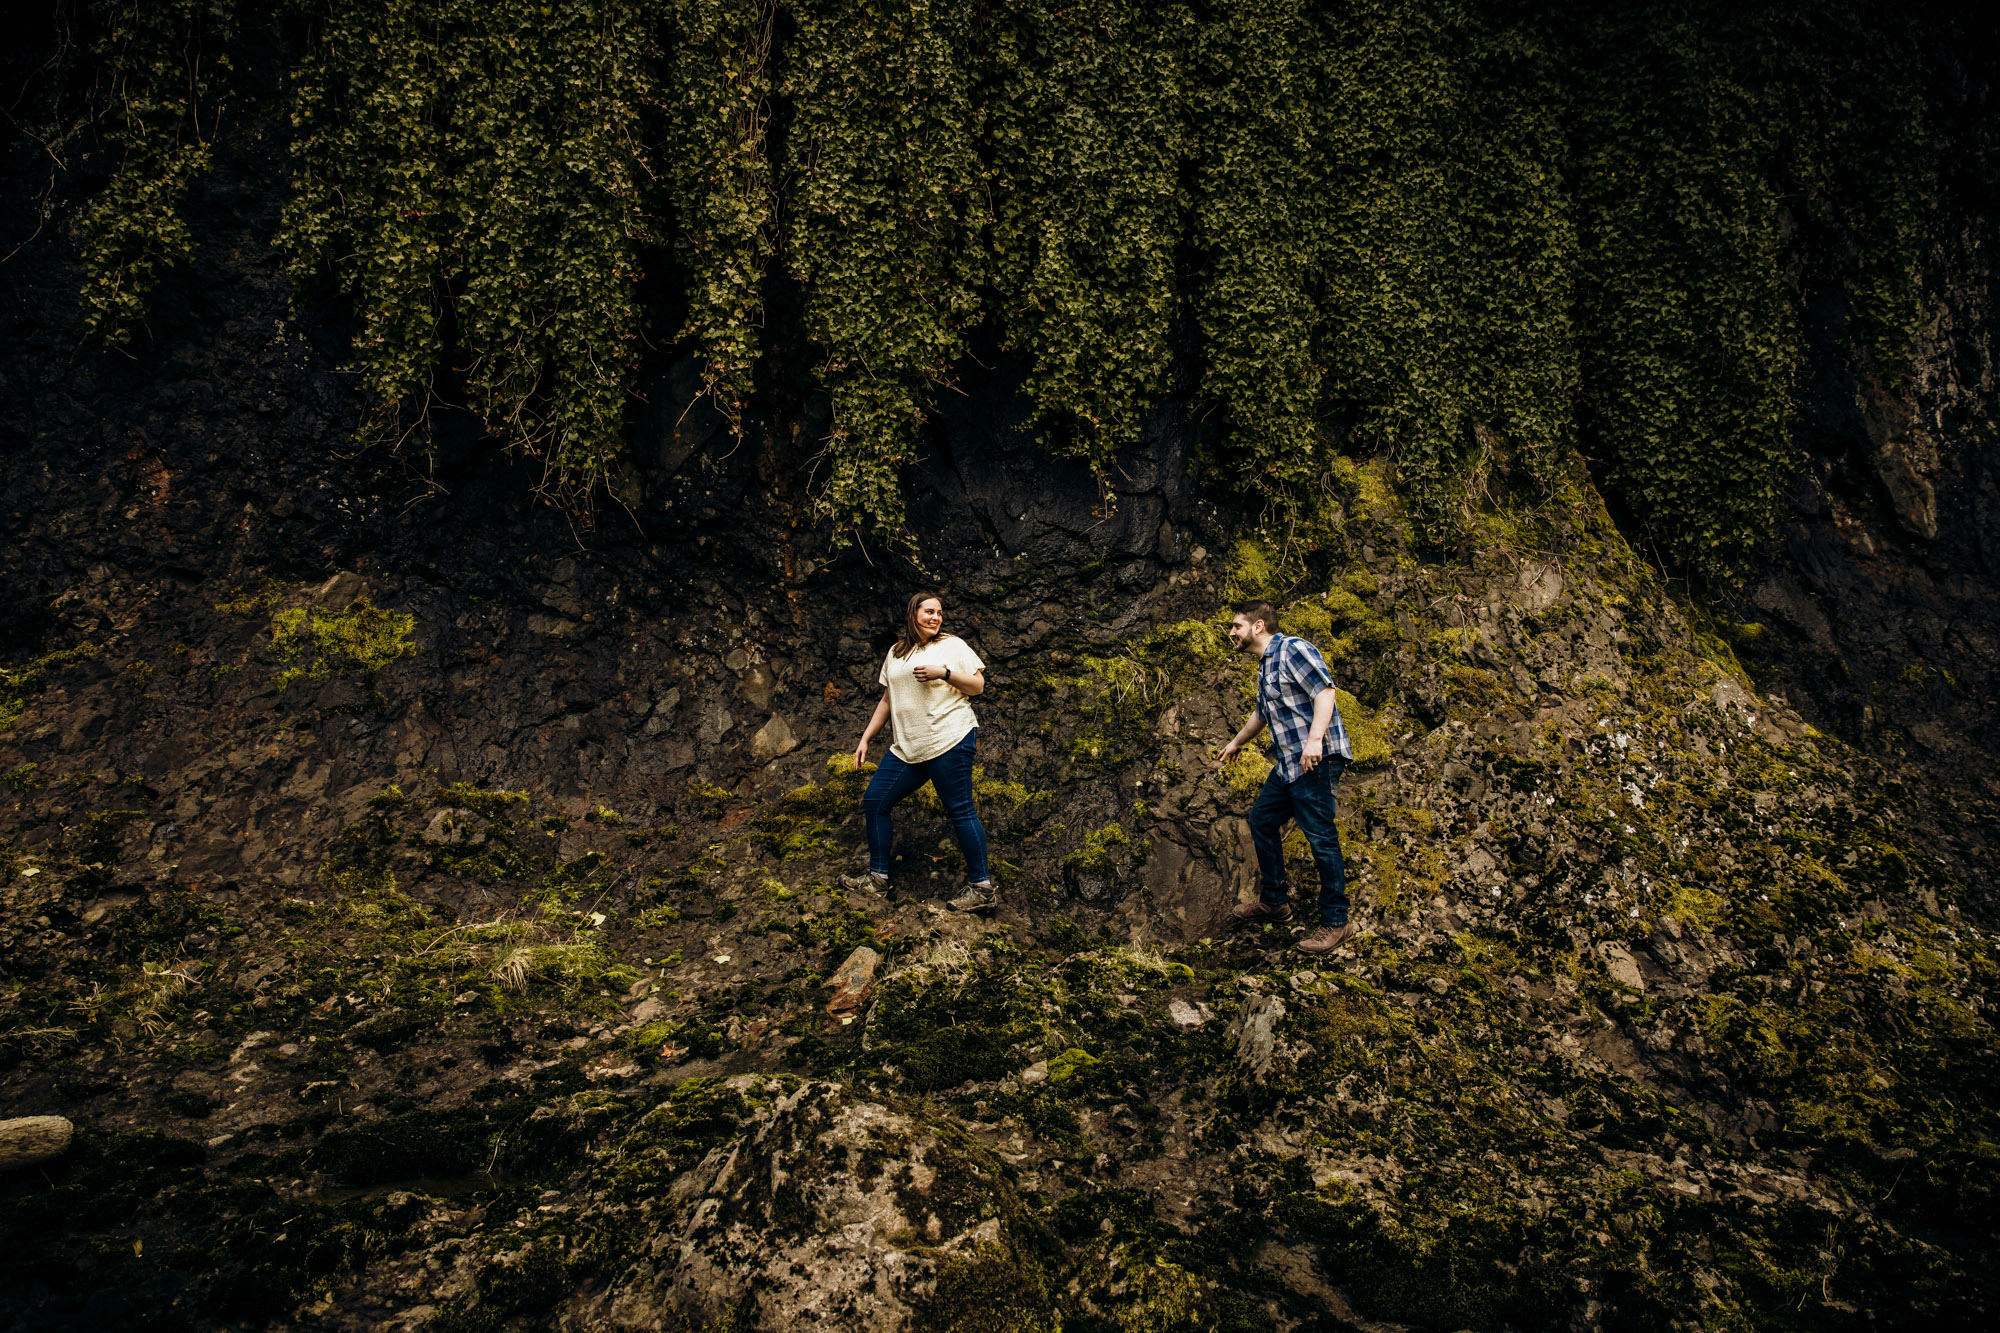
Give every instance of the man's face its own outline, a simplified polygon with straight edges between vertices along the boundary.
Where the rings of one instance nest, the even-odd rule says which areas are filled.
[[[934,637],[941,628],[943,616],[942,606],[938,599],[933,598],[924,600],[919,606],[916,615],[917,624],[926,637]]]
[[[1249,646],[1256,630],[1262,623],[1248,620],[1240,613],[1233,617],[1227,632],[1234,646],[1239,650]]]

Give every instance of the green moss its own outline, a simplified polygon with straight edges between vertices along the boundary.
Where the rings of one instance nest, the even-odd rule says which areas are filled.
[[[239,617],[248,617],[272,609],[292,590],[303,585],[296,582],[285,582],[266,576],[255,587],[242,589],[223,601],[214,604],[214,610],[221,614]]]
[[[1393,758],[1393,751],[1389,737],[1376,716],[1345,690],[1336,689],[1336,705],[1347,733],[1352,754],[1351,767],[1361,770],[1383,766]]]
[[[1062,864],[1066,871],[1082,874],[1107,874],[1113,869],[1115,864],[1110,848],[1130,845],[1130,839],[1121,825],[1112,823],[1086,833],[1083,845],[1064,856]]]
[[[1065,1326],[1037,1267],[1012,1250],[984,1242],[965,1252],[941,1257],[934,1288],[926,1307],[923,1327],[941,1333],[1060,1333]]]
[[[1278,564],[1273,552],[1261,541],[1244,536],[1232,544],[1227,557],[1222,593],[1226,602],[1233,603],[1249,600],[1275,601],[1281,594]]]
[[[0,667],[0,732],[9,729],[25,710],[29,700],[43,688],[50,673],[72,663],[93,658],[101,651],[99,645],[86,641],[69,648],[55,651],[16,665]]]
[[[272,647],[282,666],[275,680],[282,691],[298,681],[320,682],[334,675],[351,677],[370,690],[377,675],[395,661],[415,651],[413,615],[382,610],[363,597],[337,613],[311,608],[294,608],[278,613],[272,620]]]
[[[1048,1061],[1048,1081],[1053,1085],[1060,1085],[1076,1077],[1084,1069],[1102,1062],[1080,1048],[1070,1047]]]

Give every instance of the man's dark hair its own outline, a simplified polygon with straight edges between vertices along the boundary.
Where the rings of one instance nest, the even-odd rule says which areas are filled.
[[[1237,604],[1234,609],[1235,613],[1242,616],[1250,623],[1262,622],[1268,632],[1275,633],[1279,630],[1278,614],[1275,608],[1267,602],[1259,600],[1251,600]]]

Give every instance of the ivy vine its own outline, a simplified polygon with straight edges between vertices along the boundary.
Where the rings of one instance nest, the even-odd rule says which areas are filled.
[[[804,0],[793,7],[797,28],[783,87],[795,110],[786,163],[792,216],[788,256],[793,273],[806,288],[806,330],[825,352],[820,373],[832,396],[834,413],[822,491],[823,506],[838,524],[888,539],[904,530],[899,468],[913,456],[932,388],[950,380],[980,306],[975,292],[984,268],[979,236],[988,213],[982,166],[975,151],[967,60],[973,13],[971,0]]]
[[[418,440],[439,402],[467,404],[494,435],[545,462],[544,489],[577,504],[622,454],[644,311],[635,281],[651,247],[671,243],[689,279],[679,345],[740,431],[767,347],[765,287],[775,269],[795,279],[833,417],[815,472],[821,507],[837,529],[887,539],[904,534],[901,472],[980,331],[1021,355],[1044,441],[1105,474],[1165,393],[1188,392],[1219,422],[1214,461],[1248,502],[1314,504],[1340,452],[1390,454],[1413,522],[1426,538],[1449,539],[1497,478],[1558,492],[1585,459],[1676,562],[1720,572],[1765,538],[1790,454],[1802,291],[1842,293],[1849,354],[1880,378],[1907,374],[1919,322],[1921,243],[1934,192],[1926,50],[1950,29],[1924,6],[1850,0],[1522,6],[1507,0],[1127,0],[1096,6],[1022,0],[327,0],[287,92],[298,135],[282,238],[302,301],[333,291],[353,303],[353,358],[378,437]],[[83,225],[87,307],[108,337],[130,337],[160,271],[192,253],[176,201],[206,163],[220,53],[189,58],[227,35],[228,0],[102,1],[125,160]]]
[[[1025,385],[1054,446],[1106,472],[1119,449],[1137,443],[1141,417],[1167,388],[1178,294],[1173,256],[1182,230],[1179,172],[1189,150],[1184,104],[1185,68],[1196,25],[1186,4],[1144,0],[1125,6],[1052,5],[1044,0],[999,0],[987,21],[981,61],[981,138],[992,166],[991,274],[1009,346],[1027,354],[1031,369]]]
[[[678,212],[678,243],[691,279],[688,318],[680,336],[701,356],[706,390],[738,433],[753,384],[762,320],[763,281],[772,252],[775,199],[767,140],[771,109],[771,57],[777,13],[776,0],[670,0],[671,41],[664,159],[670,194]]]
[[[227,47],[237,33],[233,0],[116,0],[93,7],[95,54],[109,111],[110,140],[119,153],[119,164],[80,220],[79,247],[85,274],[82,295],[85,332],[97,341],[119,346],[131,343],[144,322],[152,296],[167,271],[191,263],[195,242],[181,209],[191,182],[211,168],[210,146],[227,104],[234,61]]]
[[[294,105],[296,170],[282,238],[302,293],[328,281],[356,306],[353,361],[373,410],[372,432],[395,442],[425,435],[442,388],[465,401],[491,434],[544,463],[542,488],[561,503],[581,500],[623,453],[623,428],[641,323],[639,248],[655,239],[654,171],[641,126],[645,107],[658,97],[657,11],[648,0],[346,0],[334,7],[298,74]]]

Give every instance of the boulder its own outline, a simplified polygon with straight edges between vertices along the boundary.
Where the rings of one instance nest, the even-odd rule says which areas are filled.
[[[41,1115],[0,1121],[0,1171],[37,1165],[58,1158],[69,1148],[74,1132],[73,1124],[66,1118],[52,1115]]]
[[[661,1187],[640,1259],[610,1291],[579,1313],[595,1327],[727,1326],[748,1332],[812,1327],[877,1330],[884,1333],[938,1326],[960,1300],[988,1301],[1016,1321],[995,1327],[1051,1327],[1049,1299],[1037,1281],[1037,1264],[1008,1221],[1023,1212],[999,1163],[963,1134],[945,1134],[910,1111],[856,1098],[830,1083],[795,1085],[740,1076],[662,1108],[658,1126],[671,1132],[672,1116],[737,1093],[757,1104],[731,1140]],[[634,1162],[657,1152],[643,1127],[625,1153]]]

